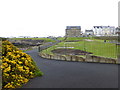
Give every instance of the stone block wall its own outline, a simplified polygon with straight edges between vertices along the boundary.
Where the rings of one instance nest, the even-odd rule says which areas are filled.
[[[117,59],[108,58],[97,56],[91,55],[89,54],[85,56],[87,57],[84,58],[79,56],[71,55],[56,55],[58,54],[51,55],[43,53],[40,52],[39,55],[44,58],[58,60],[71,61],[78,61],[85,62],[89,62],[102,63],[106,63],[119,64]]]

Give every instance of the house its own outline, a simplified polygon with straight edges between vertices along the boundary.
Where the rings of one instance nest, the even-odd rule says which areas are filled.
[[[120,26],[118,27],[116,27],[116,33],[118,34],[120,31]]]
[[[116,33],[116,28],[113,26],[93,26],[93,30],[95,35],[98,36],[109,36],[117,34]]]
[[[66,35],[64,36],[69,37],[80,37],[81,35],[81,26],[67,26],[66,29]]]
[[[93,30],[85,30],[85,35],[94,35],[94,34]]]

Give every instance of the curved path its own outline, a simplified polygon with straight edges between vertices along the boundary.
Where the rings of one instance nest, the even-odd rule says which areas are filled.
[[[43,76],[32,79],[26,84],[21,88],[117,88],[118,86],[118,65],[112,64],[108,64],[92,63],[74,62],[61,61],[53,60],[44,59],[39,56],[37,50],[32,50],[25,53],[27,53],[32,56],[32,57],[37,64],[37,65],[41,70],[44,74]]]

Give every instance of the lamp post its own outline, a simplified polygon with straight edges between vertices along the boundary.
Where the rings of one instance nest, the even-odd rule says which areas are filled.
[[[85,44],[85,38],[84,41],[84,51],[86,51]]]
[[[120,26],[118,29],[117,35],[118,33],[118,43],[116,47],[117,49],[118,63],[120,64]]]
[[[41,50],[41,47],[39,47],[43,44],[39,44],[38,47],[38,52],[42,51]]]
[[[66,53],[66,42],[64,42],[64,46],[65,50],[64,48],[65,52],[64,50],[64,56]]]

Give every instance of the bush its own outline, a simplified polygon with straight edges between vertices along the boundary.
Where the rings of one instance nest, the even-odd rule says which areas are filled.
[[[3,41],[2,44],[2,72],[3,74],[2,79],[3,77],[2,83],[2,87],[5,88],[16,88],[21,87],[21,86],[29,81],[29,79],[34,78],[34,77],[43,75],[43,74],[37,67],[35,63],[31,57],[31,56],[25,53],[24,53],[8,41]]]

